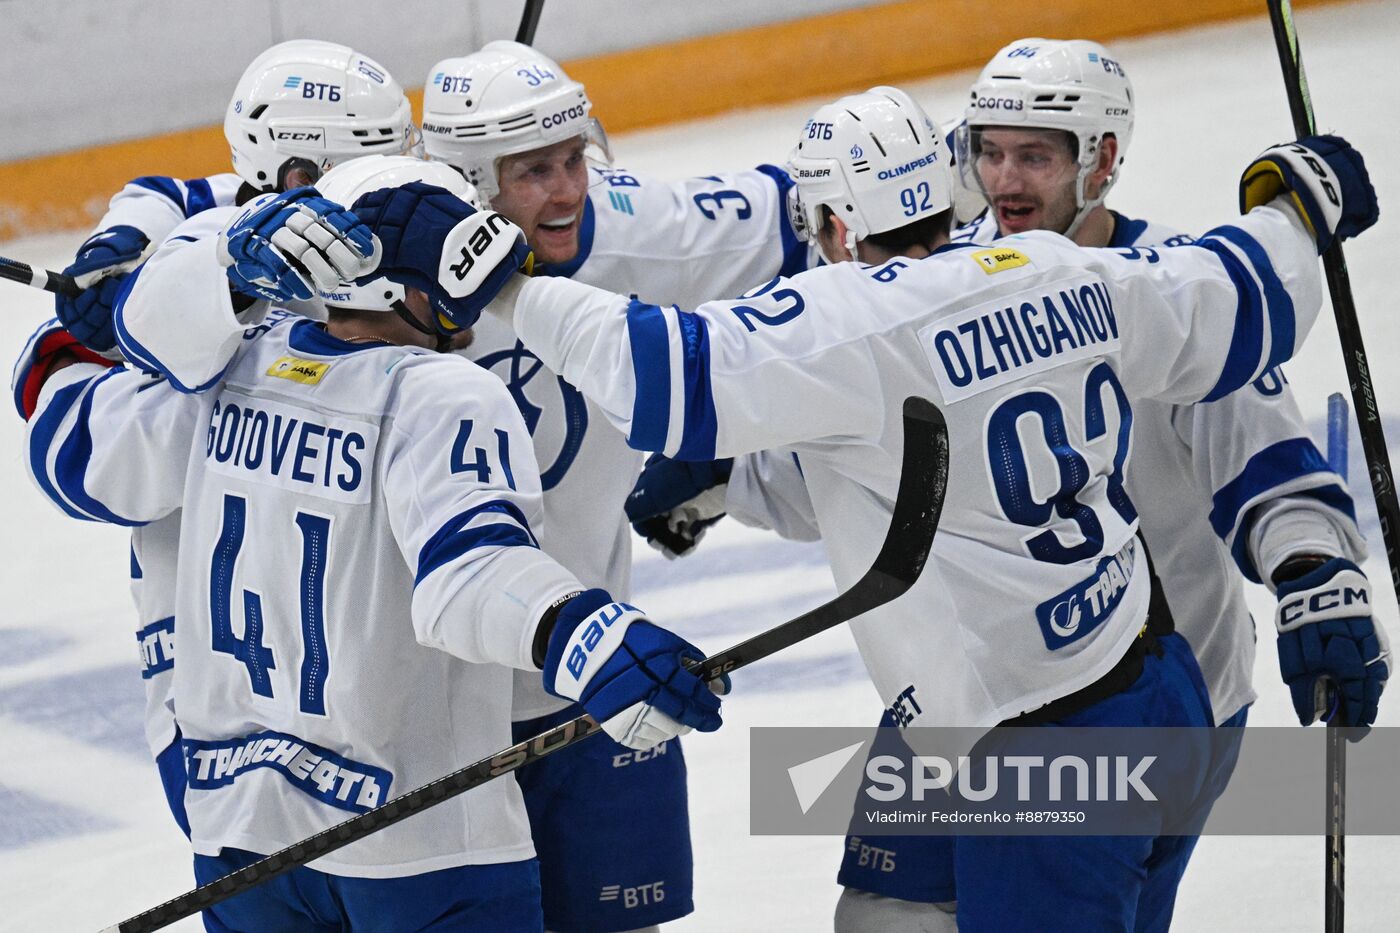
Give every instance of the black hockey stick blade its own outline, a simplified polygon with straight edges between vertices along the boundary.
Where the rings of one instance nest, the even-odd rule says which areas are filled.
[[[928,556],[941,513],[948,477],[949,450],[946,424],[941,412],[929,400],[911,396],[905,400],[903,410],[904,448],[901,471],[891,522],[880,550],[871,568],[849,589],[823,605],[707,659],[700,666],[704,679],[711,680],[888,603],[912,587],[921,573]]]
[[[77,296],[82,291],[70,276],[64,274],[36,268],[24,263],[0,256],[0,277],[22,284],[71,297]]]
[[[944,417],[927,399],[909,397],[903,407],[904,446],[900,478],[891,523],[872,567],[851,588],[827,603],[693,666],[709,681],[883,605],[907,591],[919,577],[931,549],[947,488],[949,445]],[[593,718],[584,715],[392,800],[102,931],[106,933],[150,933],[234,896],[464,792],[578,742],[601,730]]]
[[[535,36],[542,10],[544,0],[526,0],[525,6],[515,41],[527,45],[533,45]]]

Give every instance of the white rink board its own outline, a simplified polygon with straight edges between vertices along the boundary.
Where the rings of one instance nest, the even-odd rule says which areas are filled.
[[[192,884],[186,845],[171,821],[140,734],[141,690],[126,587],[127,547],[124,532],[63,519],[30,487],[19,458],[20,428],[16,418],[0,417],[0,484],[7,488],[0,559],[0,761],[0,931],[97,929],[178,894]],[[668,931],[809,931],[830,929],[841,839],[748,837],[747,729],[758,724],[872,725],[880,710],[845,631],[839,629],[737,675],[721,732],[687,739],[698,911]],[[1198,231],[1235,215],[1237,173],[1263,146],[1292,136],[1268,24],[1261,19],[1114,45],[1135,84],[1141,111],[1122,181],[1109,202],[1126,214]],[[1386,283],[1400,256],[1400,160],[1394,108],[1382,107],[1400,23],[1400,3],[1366,2],[1309,11],[1297,19],[1318,113],[1366,154],[1383,208],[1381,225],[1348,247],[1349,263],[1380,402],[1392,439],[1400,430],[1400,312]],[[636,602],[713,651],[821,601],[832,591],[819,547],[788,545],[728,524],[714,530],[691,561],[668,564],[640,546]],[[1216,838],[1202,839],[1181,889],[1174,930],[1316,931],[1322,928],[1322,841],[1314,838]],[[822,100],[614,138],[618,165],[654,175],[704,174],[784,159],[808,113]],[[1351,932],[1400,929],[1400,839],[1353,837],[1347,845],[1347,915]],[[1327,394],[1346,388],[1334,326],[1326,315],[1286,372],[1320,444]],[[1286,725],[1294,720],[1268,632],[1273,603],[1265,590],[1252,586],[1248,597],[1262,631],[1251,725]],[[3,282],[0,346],[12,354],[49,308],[49,297]],[[0,255],[61,269],[82,237],[69,234],[0,243]],[[955,114],[972,73],[909,85],[937,119]],[[1387,578],[1356,439],[1351,480],[1373,541],[1372,578]],[[1400,701],[1392,695],[1382,702],[1381,724],[1400,725]],[[1400,639],[1395,606],[1384,594],[1378,601],[1394,641]],[[201,929],[190,920],[173,929]]]

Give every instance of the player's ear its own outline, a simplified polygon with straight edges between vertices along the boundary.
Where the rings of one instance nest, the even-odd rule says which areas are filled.
[[[1114,134],[1110,133],[1104,135],[1103,139],[1099,147],[1097,163],[1089,178],[1090,186],[1096,193],[1112,173],[1118,162],[1119,152],[1119,144]]]
[[[845,222],[833,212],[825,212],[826,220],[819,234],[818,240],[821,251],[827,262],[832,264],[852,260],[856,258],[846,246],[847,235],[849,229]]]

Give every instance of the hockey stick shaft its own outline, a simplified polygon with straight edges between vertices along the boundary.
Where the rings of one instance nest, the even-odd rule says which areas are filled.
[[[541,15],[544,0],[526,0],[525,5],[515,41],[527,45],[532,45]]]
[[[1327,831],[1325,849],[1324,915],[1326,933],[1342,933],[1344,926],[1345,809],[1346,791],[1346,742],[1337,723],[1336,711],[1341,704],[1334,685],[1328,691],[1329,718],[1326,733],[1326,789],[1325,798]],[[1327,436],[1327,458],[1330,468],[1345,479],[1348,467],[1348,408],[1344,396],[1336,392],[1328,398]]]
[[[1397,548],[1397,535],[1400,531],[1400,508],[1381,420],[1355,307],[1346,263],[1340,241],[1335,238],[1323,260],[1350,388],[1352,407],[1355,411],[1365,460],[1372,488],[1394,591],[1400,601],[1400,552]],[[1268,7],[1296,135],[1300,137],[1316,134],[1316,122],[1293,20],[1290,0],[1267,0]]]
[[[36,268],[24,263],[0,256],[0,277],[26,285],[71,297],[77,296],[81,291],[72,278],[64,274]]]
[[[899,484],[889,529],[872,566],[851,588],[821,606],[709,658],[693,667],[703,679],[713,680],[880,606],[906,592],[918,579],[931,548],[942,507],[948,473],[948,442],[946,425],[940,411],[926,400],[910,397],[903,405],[904,447]],[[107,929],[102,933],[150,933],[216,904],[457,795],[585,739],[601,729],[592,718],[584,715],[421,787]]]
[[[1397,501],[1387,447],[1356,312],[1343,250],[1337,238],[1323,255],[1323,261],[1368,473],[1371,482],[1394,592],[1400,601],[1400,555],[1397,551],[1396,535],[1400,528],[1400,505]],[[1342,933],[1344,924],[1345,836],[1345,791],[1346,749],[1339,730],[1331,722],[1327,731],[1327,824],[1324,901],[1326,933]],[[1266,0],[1296,136],[1315,134],[1316,121],[1289,0]]]

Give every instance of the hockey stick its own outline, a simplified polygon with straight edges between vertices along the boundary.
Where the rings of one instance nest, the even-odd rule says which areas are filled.
[[[77,286],[72,277],[64,274],[35,268],[27,264],[0,256],[0,277],[37,288],[75,298],[82,290]]]
[[[1390,462],[1349,280],[1349,276],[1340,240],[1334,239],[1323,260],[1349,382],[1352,407],[1356,412],[1362,447],[1375,500],[1394,591],[1400,601],[1400,551],[1395,537],[1400,530],[1400,503],[1397,499]],[[1300,137],[1316,134],[1316,124],[1292,15],[1290,0],[1267,0],[1268,7],[1296,135]]]
[[[1344,926],[1346,742],[1336,720],[1341,701],[1334,685],[1329,684],[1326,704],[1329,710],[1326,733],[1326,809],[1327,833],[1325,847],[1325,881],[1324,885],[1325,933],[1342,933]],[[1328,400],[1327,435],[1327,459],[1330,468],[1345,480],[1348,468],[1348,406],[1342,393],[1333,393]]]
[[[526,0],[525,6],[515,41],[527,45],[532,45],[542,10],[544,0]]]
[[[904,449],[899,483],[889,529],[871,568],[848,590],[821,606],[694,665],[705,680],[713,680],[881,606],[906,592],[919,577],[933,542],[943,502],[948,473],[948,437],[942,414],[929,401],[911,396],[903,405]],[[149,933],[252,888],[262,882],[307,863],[468,790],[587,738],[601,729],[591,717],[585,715],[472,764],[279,851],[241,869],[104,930],[103,933]]]

